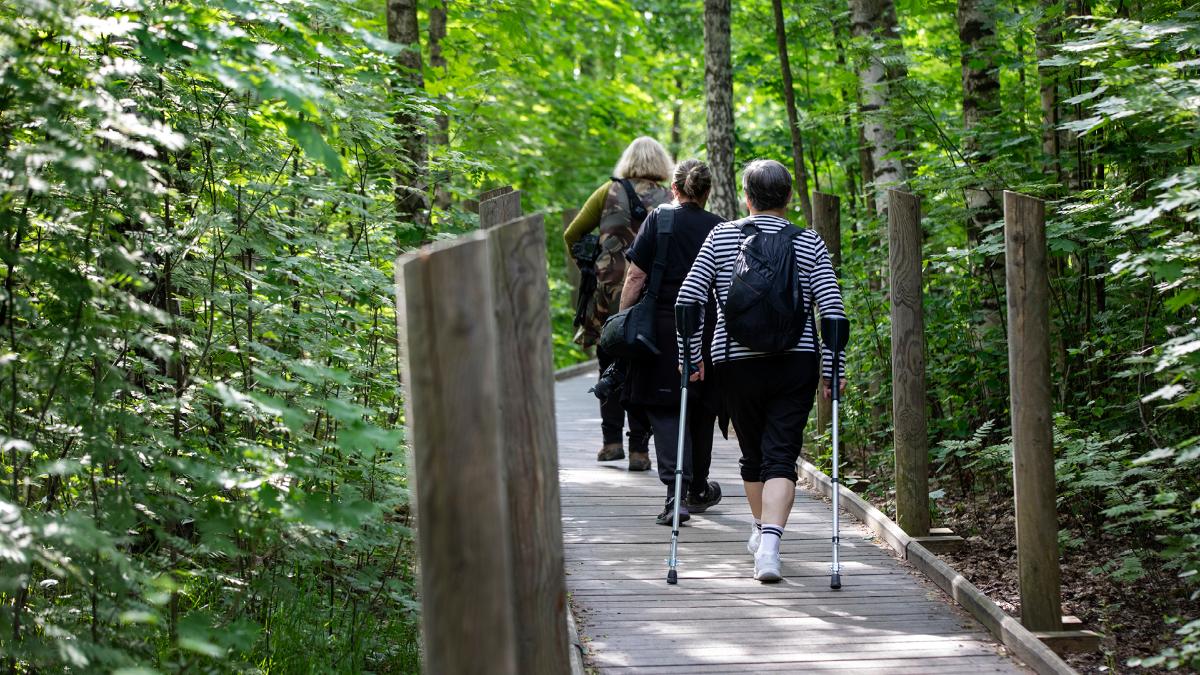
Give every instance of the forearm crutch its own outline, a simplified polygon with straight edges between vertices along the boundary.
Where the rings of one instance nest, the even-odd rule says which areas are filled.
[[[841,355],[848,341],[849,321],[841,317],[822,317],[821,326],[823,343],[826,349],[832,353],[832,371],[831,388],[832,410],[832,506],[833,515],[832,536],[832,562],[830,588],[836,590],[841,588],[841,575],[839,555],[839,495],[840,491],[839,468],[839,435],[840,371]]]

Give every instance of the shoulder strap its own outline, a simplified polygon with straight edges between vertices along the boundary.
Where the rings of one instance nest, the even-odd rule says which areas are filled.
[[[675,213],[675,207],[668,205],[656,208],[657,216],[657,233],[656,252],[647,290],[647,295],[656,300],[663,280],[673,229],[673,220]]]
[[[641,206],[642,210],[645,211],[645,206],[638,195],[631,181],[624,178],[611,177],[613,181],[619,183],[623,187],[627,197],[632,221],[632,215],[635,211],[635,204]]]

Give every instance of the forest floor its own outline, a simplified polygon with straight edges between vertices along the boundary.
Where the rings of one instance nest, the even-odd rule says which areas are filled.
[[[1174,626],[1164,625],[1163,617],[1186,615],[1187,597],[1173,572],[1147,566],[1145,576],[1135,581],[1119,580],[1099,569],[1121,559],[1122,553],[1139,544],[1103,536],[1099,538],[1087,538],[1082,545],[1066,548],[1062,563],[1062,594],[1064,611],[1081,619],[1084,627],[1105,634],[1101,652],[1069,656],[1067,661],[1082,673],[1167,673],[1165,668],[1130,667],[1125,665],[1130,658],[1154,656],[1168,645]],[[949,527],[968,541],[960,552],[941,555],[945,560],[1013,617],[1020,617],[1020,611],[1014,514],[1009,501],[953,498],[948,494],[938,503],[943,515],[941,525]]]

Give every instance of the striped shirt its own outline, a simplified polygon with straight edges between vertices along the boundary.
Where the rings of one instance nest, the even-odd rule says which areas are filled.
[[[714,363],[764,356],[763,352],[753,351],[727,337],[723,310],[733,278],[733,269],[743,238],[739,223],[727,222],[715,227],[705,241],[678,294],[677,305],[696,304],[701,305],[701,312],[710,292],[715,292],[717,303],[717,319],[711,352]],[[811,308],[814,302],[823,317],[845,317],[843,301],[827,248],[821,237],[813,230],[804,229],[792,241],[805,304]],[[752,217],[754,225],[764,232],[775,233],[786,227],[795,227],[789,221],[773,215],[759,214]],[[820,353],[813,321],[809,321],[799,342],[787,351]],[[826,351],[823,358],[823,376],[832,378],[832,354]],[[691,353],[699,364],[701,338],[699,332],[692,338]],[[839,372],[844,373],[845,355],[843,351]],[[681,338],[678,339],[680,360],[683,354]]]

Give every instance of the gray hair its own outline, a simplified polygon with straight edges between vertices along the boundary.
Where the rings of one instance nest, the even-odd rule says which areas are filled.
[[[757,211],[767,211],[785,208],[790,200],[792,189],[792,178],[786,167],[778,161],[761,159],[752,162],[746,166],[743,172],[743,191],[751,206]]]

